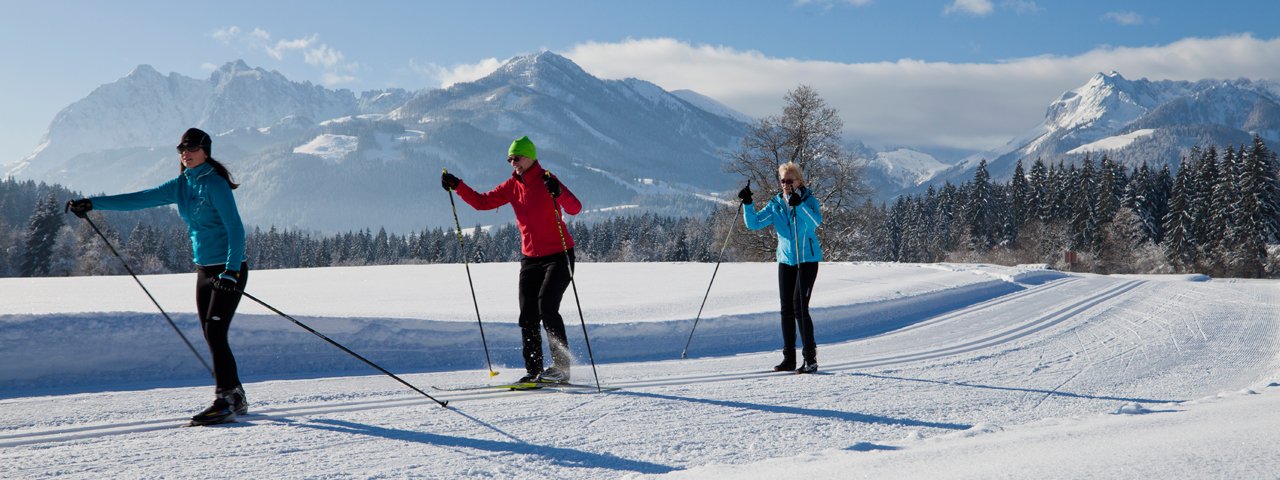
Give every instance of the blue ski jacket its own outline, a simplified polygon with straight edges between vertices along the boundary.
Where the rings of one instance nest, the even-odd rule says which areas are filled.
[[[110,210],[134,210],[171,204],[177,205],[179,215],[187,225],[194,255],[193,261],[198,265],[205,266],[224,264],[227,270],[239,271],[245,259],[245,230],[238,212],[229,182],[217,174],[211,165],[207,162],[194,168],[184,170],[178,177],[152,189],[124,194],[95,197],[90,198],[95,209]]]
[[[749,230],[758,230],[773,225],[778,238],[777,261],[789,265],[822,261],[822,250],[817,238],[816,229],[823,222],[819,203],[808,188],[802,187],[795,192],[802,197],[801,204],[793,209],[781,193],[771,198],[764,208],[756,212],[751,204],[743,205],[745,225]],[[799,239],[797,243],[797,229]]]

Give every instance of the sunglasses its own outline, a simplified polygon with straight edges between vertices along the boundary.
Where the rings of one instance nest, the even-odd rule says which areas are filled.
[[[189,144],[183,144],[176,147],[178,153],[189,152],[194,152],[202,149],[201,145]]]
[[[794,181],[793,179],[781,179],[780,178],[779,183],[785,185],[791,185],[795,182]]]
[[[510,164],[514,164],[518,162],[522,157],[512,155],[514,156],[511,156],[507,157],[507,162]]]

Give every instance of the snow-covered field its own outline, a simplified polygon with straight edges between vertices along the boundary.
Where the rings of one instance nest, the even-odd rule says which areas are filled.
[[[0,280],[0,478],[238,477],[600,478],[670,476],[681,478],[1123,478],[1273,478],[1280,469],[1280,415],[1280,282],[1212,280],[1194,276],[1142,277],[1099,276],[981,265],[822,264],[813,304],[822,373],[807,377],[766,371],[779,360],[775,264],[722,264],[686,360],[679,357],[713,268],[710,264],[580,264],[577,287],[601,382],[621,391],[441,391],[427,388],[506,382],[520,375],[514,264],[471,265],[491,355],[501,375],[489,380],[462,265],[407,266],[253,271],[248,291],[450,404],[441,407],[246,298],[231,333],[253,414],[234,424],[202,428],[177,428],[212,399],[208,375],[130,277]],[[198,348],[203,348],[193,311],[192,274],[143,277],[143,281]],[[575,355],[574,382],[594,383],[572,292],[562,306]]]

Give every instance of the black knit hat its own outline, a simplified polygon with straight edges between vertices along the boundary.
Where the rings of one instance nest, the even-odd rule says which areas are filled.
[[[205,132],[199,129],[193,127],[188,129],[183,135],[180,142],[179,147],[186,145],[197,145],[201,147],[207,155],[211,155],[211,137]]]

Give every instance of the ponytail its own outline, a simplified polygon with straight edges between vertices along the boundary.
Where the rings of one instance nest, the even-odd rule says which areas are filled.
[[[233,182],[229,170],[221,163],[211,157],[209,157],[206,161],[211,164],[217,174],[224,178],[228,183],[231,189],[235,189],[238,188],[239,184]]]
[[[238,188],[239,184],[233,182],[229,170],[222,164],[210,156],[206,158],[206,163],[209,163],[216,173],[227,181],[231,189],[235,189]],[[180,174],[186,170],[186,167],[179,162],[180,168]]]

